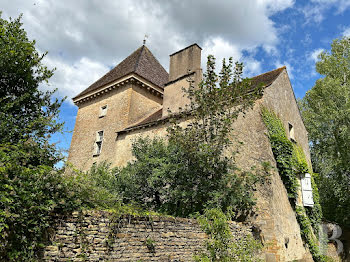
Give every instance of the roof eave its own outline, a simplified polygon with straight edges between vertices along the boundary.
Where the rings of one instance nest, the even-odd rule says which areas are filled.
[[[138,75],[138,74],[133,72],[127,75],[97,89],[92,91],[91,92],[81,96],[77,96],[72,99],[74,104],[78,105],[79,104],[93,99],[113,90],[117,88],[119,88],[130,82],[135,83],[146,89],[149,92],[154,95],[158,96],[163,97],[163,88],[157,86],[151,82]]]

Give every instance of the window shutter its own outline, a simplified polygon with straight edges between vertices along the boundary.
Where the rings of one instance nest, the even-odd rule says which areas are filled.
[[[303,201],[303,205],[306,206],[313,207],[314,205],[312,188],[311,179],[311,175],[308,173],[306,173],[304,177],[304,178],[301,179],[302,195]]]
[[[100,154],[101,153],[103,137],[103,131],[99,131],[97,132],[96,133],[96,137],[94,145],[94,151],[93,155],[96,156]]]

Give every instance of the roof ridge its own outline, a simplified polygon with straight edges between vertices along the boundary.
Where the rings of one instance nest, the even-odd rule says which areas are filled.
[[[265,75],[266,74],[268,74],[275,71],[279,70],[286,69],[286,66],[282,66],[282,67],[277,68],[263,73],[252,77],[253,78],[254,78]]]
[[[142,56],[142,55],[145,45],[142,45],[141,50],[135,64],[134,68],[134,72],[136,72],[139,62]]]

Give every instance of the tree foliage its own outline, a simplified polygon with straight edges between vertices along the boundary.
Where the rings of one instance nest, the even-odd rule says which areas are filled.
[[[219,76],[215,71],[216,67],[215,58],[209,54],[207,62],[207,67],[202,80],[199,86],[195,86],[192,80],[189,81],[190,86],[185,90],[190,102],[186,109],[190,114],[190,124],[184,127],[177,124],[176,123],[168,129],[169,135],[169,140],[175,140],[175,142],[180,144],[184,147],[191,147],[194,151],[201,150],[203,151],[210,150],[209,154],[213,157],[212,160],[215,161],[215,156],[220,158],[225,149],[232,145],[232,124],[238,117],[240,113],[244,113],[253,106],[255,102],[262,94],[262,85],[253,85],[249,78],[243,78],[243,64],[238,62],[234,64],[232,58],[229,59],[228,64],[224,58]]]
[[[50,70],[41,62],[47,53],[39,54],[35,47],[35,42],[28,39],[27,34],[22,27],[21,16],[16,19],[8,21],[2,18],[0,13],[0,109],[0,144],[8,143],[12,144],[21,143],[31,140],[40,145],[42,149],[46,148],[48,153],[55,151],[48,145],[48,135],[57,131],[62,127],[62,123],[58,123],[56,120],[62,101],[52,98],[53,91],[40,91],[39,85],[46,82],[53,74],[53,70]],[[40,160],[49,160],[49,156]]]
[[[300,103],[303,117],[309,134],[313,167],[319,174],[318,180],[320,192],[320,198],[323,208],[325,218],[345,225],[350,226],[350,168],[349,164],[350,160],[350,53],[350,37],[334,40],[330,52],[325,51],[319,55],[320,60],[316,65],[316,69],[323,77],[316,81],[315,86],[310,90],[306,94]]]
[[[63,179],[61,172],[54,169],[54,165],[59,159],[56,149],[49,141],[49,136],[61,128],[62,124],[56,121],[60,106],[62,102],[52,98],[53,91],[40,91],[39,85],[47,81],[54,71],[48,69],[43,65],[42,60],[46,54],[40,55],[35,47],[35,41],[29,40],[25,31],[22,27],[21,18],[5,20],[0,17],[0,171],[0,261],[35,261],[37,257],[37,252],[43,244],[44,234],[52,221],[51,214],[55,212],[65,212],[77,208],[79,204],[74,195],[74,191],[70,189]]]
[[[8,145],[6,146],[0,146],[0,257],[2,261],[36,261],[40,249],[44,244],[46,229],[52,225],[52,214],[64,213],[78,208],[80,204],[73,191],[67,185],[62,176],[62,172],[54,171],[49,165],[31,165],[32,151],[29,145],[24,146]]]
[[[187,217],[193,215],[197,212],[203,212],[205,208],[219,207],[226,211],[229,208],[235,209],[237,215],[244,215],[251,210],[255,202],[253,197],[255,185],[261,178],[252,172],[246,172],[240,171],[231,164],[227,159],[219,160],[215,163],[211,163],[207,153],[202,151],[195,152],[189,151],[172,142],[167,143],[163,139],[157,138],[152,140],[147,138],[145,139],[138,139],[133,145],[133,153],[136,160],[120,170],[117,174],[118,183],[120,192],[119,193],[125,203],[136,203],[146,209],[176,216]]]

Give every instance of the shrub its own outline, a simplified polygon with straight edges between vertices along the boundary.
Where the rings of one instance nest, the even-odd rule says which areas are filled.
[[[28,146],[0,145],[0,258],[4,261],[33,261],[37,258],[38,252],[43,245],[46,229],[50,227],[52,220],[51,214],[56,213],[63,213],[71,211],[79,207],[80,203],[76,198],[73,191],[67,186],[63,179],[61,171],[54,170],[52,167],[45,165],[31,165],[31,150]]]
[[[226,214],[217,208],[205,210],[204,214],[198,217],[199,222],[203,231],[208,235],[209,239],[206,241],[204,250],[194,256],[195,261],[200,262],[224,262],[247,261],[245,262],[262,261],[258,257],[260,251],[262,247],[260,241],[256,240],[251,236],[246,236],[238,240],[234,240],[228,222],[231,216]]]
[[[237,216],[243,216],[252,209],[255,202],[253,197],[255,184],[264,176],[259,176],[252,172],[243,172],[237,169],[232,163],[229,158],[216,158],[216,161],[212,161],[210,149],[199,151],[190,151],[171,142],[167,143],[162,139],[156,138],[152,140],[148,138],[143,139],[141,138],[133,143],[133,154],[136,159],[118,172],[117,176],[119,185],[119,194],[123,199],[124,203],[130,203],[135,202],[141,205],[145,208],[176,216],[190,216],[198,212],[202,213],[207,208],[217,207],[227,210],[230,208],[236,211]]]

